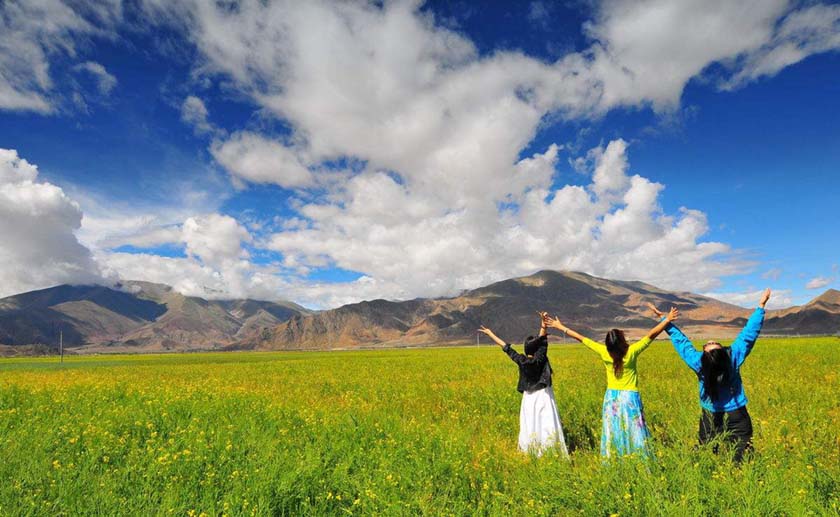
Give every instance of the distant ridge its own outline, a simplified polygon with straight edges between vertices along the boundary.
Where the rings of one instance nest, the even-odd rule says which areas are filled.
[[[310,314],[308,310],[290,302],[270,302],[250,300],[217,301],[185,296],[165,285],[131,280],[113,288],[102,286],[76,286],[62,285],[0,299],[0,345],[45,345],[49,348],[57,348],[60,332],[67,347],[84,347],[86,351],[175,351],[218,349],[234,343],[245,335],[276,325],[295,315]]]
[[[768,319],[766,327],[769,332],[792,335],[827,334],[840,334],[840,290],[830,289],[803,306],[793,307],[779,311],[773,311],[772,317]]]
[[[640,336],[656,322],[643,305],[649,301],[664,309],[673,305],[683,311],[679,324],[693,338],[735,336],[752,310],[688,292],[670,292],[642,282],[609,280],[578,272],[543,271],[527,276],[505,280],[464,292],[457,297],[400,301],[374,300],[346,305],[332,310],[313,312],[293,303],[246,300],[213,300],[184,296],[166,285],[135,281],[112,288],[101,286],[59,286],[0,299],[0,345],[20,347],[36,345],[39,350],[56,348],[61,331],[66,345],[80,352],[144,352],[210,350],[237,350],[348,349],[364,347],[420,346],[474,342],[476,328],[482,324],[490,326],[503,338],[515,343],[538,331],[537,310],[546,310],[561,317],[568,325],[599,340],[607,329],[617,327],[627,330],[631,338]],[[767,313],[764,335],[840,334],[840,291],[831,289],[804,305]]]
[[[421,346],[445,343],[466,343],[475,341],[475,330],[480,324],[490,325],[502,338],[520,343],[526,336],[537,332],[538,322],[536,311],[545,310],[558,315],[573,328],[599,339],[607,329],[616,327],[628,330],[632,336],[639,336],[655,322],[643,305],[649,301],[664,309],[672,305],[684,312],[679,324],[693,336],[731,337],[738,333],[751,311],[747,309],[697,294],[669,292],[642,282],[609,280],[578,272],[541,271],[532,275],[502,281],[464,292],[455,298],[422,299],[400,302],[380,300],[366,301],[308,315],[295,316],[274,328],[237,344],[237,348],[269,350],[344,348],[379,346]],[[787,334],[808,333],[835,334],[840,328],[840,305],[834,304],[840,293],[831,291],[806,306],[785,311],[769,311],[764,332]]]

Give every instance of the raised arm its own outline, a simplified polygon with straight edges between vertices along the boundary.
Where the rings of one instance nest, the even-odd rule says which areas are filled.
[[[772,291],[768,288],[763,292],[758,306],[749,319],[731,346],[733,360],[739,367],[750,353],[760,333],[763,323],[765,315],[765,308]]]
[[[561,331],[565,334],[580,342],[582,342],[588,338],[567,327],[556,317],[552,318],[546,313],[542,313],[543,327],[550,327]]]
[[[594,341],[567,327],[556,317],[552,318],[547,315],[543,318],[546,323],[546,326],[560,330],[565,334],[580,342],[590,349],[602,355],[607,352],[605,345]]]
[[[679,314],[678,309],[672,307],[669,312],[667,316],[648,332],[646,339],[652,340],[656,338],[670,323],[678,318]]]
[[[702,352],[696,350],[691,342],[679,328],[672,324],[668,324],[665,329],[669,336],[673,346],[678,354],[689,367],[696,372],[699,372],[701,365],[701,360]],[[657,317],[661,318],[664,322],[664,313],[660,311],[649,302],[648,305]]]
[[[486,335],[498,345],[503,348],[506,346],[506,343],[493,333],[493,331],[486,327],[482,325],[477,331]]]
[[[540,325],[541,323],[539,334],[540,337],[547,336],[547,331],[546,318],[548,315],[548,313],[543,311],[539,311],[538,313],[540,317]]]

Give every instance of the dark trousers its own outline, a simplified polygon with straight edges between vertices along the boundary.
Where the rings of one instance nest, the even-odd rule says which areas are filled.
[[[699,444],[706,444],[719,435],[723,434],[726,440],[735,444],[735,454],[733,459],[737,463],[741,462],[746,451],[751,450],[753,430],[751,419],[746,406],[730,412],[711,412],[704,410],[700,419],[699,430]]]

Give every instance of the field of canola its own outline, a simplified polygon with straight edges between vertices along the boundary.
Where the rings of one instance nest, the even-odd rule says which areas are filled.
[[[694,451],[699,413],[696,380],[665,340],[655,343],[640,359],[640,387],[658,459],[645,464],[630,460],[605,464],[598,455],[604,371],[596,356],[580,345],[551,346],[550,356],[559,411],[572,452],[570,461],[551,452],[539,459],[516,451],[520,395],[515,391],[517,368],[497,347],[309,353],[233,353],[133,356],[70,357],[60,366],[55,358],[0,359],[0,515],[417,515],[840,515],[840,338],[760,339],[742,371],[754,425],[757,455],[740,469],[707,450]]]

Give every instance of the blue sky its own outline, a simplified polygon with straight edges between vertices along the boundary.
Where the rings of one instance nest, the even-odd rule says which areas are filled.
[[[231,10],[201,2],[114,2],[73,9],[58,1],[47,7],[25,1],[5,4],[0,69],[0,174],[6,205],[0,235],[8,243],[3,295],[60,283],[140,279],[167,283],[190,295],[294,300],[312,307],[330,307],[363,299],[441,296],[542,269],[577,269],[608,278],[643,280],[665,288],[701,292],[747,306],[767,284],[777,289],[776,306],[799,304],[840,285],[840,241],[837,237],[840,173],[840,5],[769,1],[746,8],[732,3],[710,8],[703,2],[596,2],[420,3],[242,2]]]

